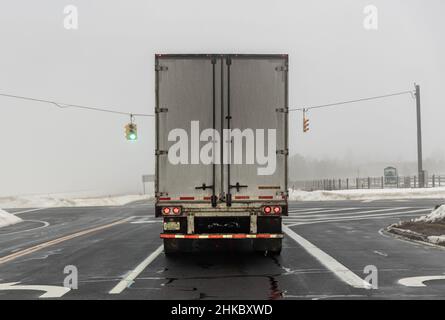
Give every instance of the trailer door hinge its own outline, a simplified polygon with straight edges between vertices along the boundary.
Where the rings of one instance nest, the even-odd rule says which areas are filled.
[[[289,150],[287,149],[283,149],[285,150],[277,150],[276,152],[277,154],[286,155],[286,156],[289,155]]]
[[[168,112],[168,108],[155,108],[155,113],[159,113]]]
[[[156,65],[155,67],[155,71],[167,71],[168,69],[168,67],[166,66]]]
[[[168,196],[168,193],[166,192],[156,192],[155,194],[155,198],[156,197]]]
[[[278,108],[277,107],[276,112],[283,113],[289,113],[289,108],[285,107],[287,108]]]
[[[155,153],[155,155],[164,155],[168,154],[168,151],[166,150],[156,150]]]
[[[288,71],[288,67],[286,66],[279,66],[274,69],[279,72]]]

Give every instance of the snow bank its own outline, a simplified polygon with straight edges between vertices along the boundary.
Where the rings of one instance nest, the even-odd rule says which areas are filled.
[[[373,200],[396,199],[434,199],[445,198],[445,187],[439,188],[417,189],[381,189],[359,190],[323,191],[316,191],[310,192],[299,190],[289,190],[289,199],[296,201],[322,201],[345,200]]]
[[[22,219],[1,209],[0,210],[0,228],[3,227],[10,225],[12,225],[18,223],[22,221]]]
[[[65,196],[45,195],[33,195],[31,196],[26,196],[6,197],[0,198],[0,207],[5,208],[29,208],[52,207],[72,207],[105,206],[118,206],[127,204],[131,202],[145,200],[150,200],[154,197],[150,195],[127,195],[119,196],[97,197],[82,198]]]
[[[445,244],[445,236],[430,236],[427,238],[429,242],[434,244],[441,245]]]
[[[442,205],[431,213],[431,214],[423,216],[420,217],[413,220],[413,222],[414,222],[434,223],[445,220],[445,205]]]

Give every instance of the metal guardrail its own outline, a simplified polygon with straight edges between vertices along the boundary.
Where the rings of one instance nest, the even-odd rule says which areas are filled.
[[[412,176],[382,177],[353,178],[333,179],[325,179],[306,181],[300,181],[290,182],[290,186],[294,189],[299,189],[307,191],[327,190],[325,191],[340,190],[367,189],[380,189],[403,188],[419,188],[419,178],[416,176]],[[445,175],[438,175],[434,174],[429,176],[425,180],[425,188],[445,187]]]

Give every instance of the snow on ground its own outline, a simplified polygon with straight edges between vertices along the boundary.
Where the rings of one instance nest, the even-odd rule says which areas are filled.
[[[131,202],[143,200],[149,200],[154,197],[150,195],[126,195],[118,196],[96,197],[85,198],[56,195],[29,195],[27,196],[0,197],[0,208],[32,208],[55,207],[71,207],[104,206],[118,206],[127,204]]]
[[[436,199],[445,198],[445,187],[439,188],[417,189],[382,189],[356,190],[322,191],[316,191],[310,192],[299,190],[289,190],[289,199],[297,201],[321,201],[344,200],[374,200],[397,199]]]
[[[431,213],[431,214],[420,217],[413,220],[413,222],[414,222],[434,223],[445,220],[445,205],[442,205]]]
[[[12,225],[18,223],[22,221],[22,219],[16,216],[5,211],[0,209],[0,228],[3,227],[10,225]]]

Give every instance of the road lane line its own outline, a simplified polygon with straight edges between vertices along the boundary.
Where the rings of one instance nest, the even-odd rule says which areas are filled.
[[[412,208],[405,207],[407,208],[382,209],[378,210],[359,211],[346,213],[338,213],[323,215],[314,215],[313,217],[307,216],[289,216],[284,218],[289,219],[304,221],[321,221],[331,219],[342,219],[358,217],[377,216],[383,216],[387,215],[408,213],[412,211],[396,211],[397,210],[407,210]],[[431,209],[428,208],[424,209],[418,209],[425,211]],[[419,212],[417,209],[413,212]],[[391,212],[395,211],[397,212]]]
[[[323,211],[319,212],[312,212],[315,213],[320,213],[318,214],[314,214],[313,216],[309,214],[293,215],[292,215],[288,217],[299,218],[306,218],[310,219],[313,217],[329,217],[343,215],[358,215],[370,213],[381,212],[389,211],[402,210],[412,209],[414,208],[406,207],[397,207],[395,208],[388,208],[378,209],[366,210],[368,208],[353,208],[349,209],[335,210],[336,211],[340,211],[345,210],[343,211],[356,210],[364,209],[367,211],[363,211],[345,212],[323,214]]]
[[[341,280],[351,286],[355,288],[367,289],[371,289],[372,287],[370,284],[362,279],[346,267],[329,255],[314,245],[310,242],[299,235],[289,228],[283,225],[283,230],[288,236],[294,240],[323,265],[337,276]]]
[[[302,225],[322,223],[336,222],[347,221],[366,220],[370,220],[377,219],[382,217],[384,218],[388,218],[400,216],[412,216],[416,213],[424,212],[428,212],[432,209],[418,209],[420,210],[415,210],[402,212],[398,212],[378,214],[364,215],[362,216],[358,215],[346,217],[340,217],[336,218],[336,217],[320,219],[316,219],[308,220],[310,219],[303,220],[305,219],[291,218],[283,218],[283,222],[296,223],[288,226]]]
[[[125,218],[112,223],[85,230],[72,234],[48,241],[32,247],[22,250],[6,256],[0,258],[0,265],[18,258],[35,252],[48,247],[85,235],[98,231],[105,229],[127,222],[129,218]]]
[[[26,213],[39,211],[44,210],[49,208],[35,208],[37,209],[32,209],[16,212],[15,212],[10,213],[16,215]]]
[[[287,221],[289,222],[284,221],[284,223],[288,223],[287,226],[290,227],[306,225],[311,224],[327,223],[340,222],[346,222],[364,220],[376,220],[380,218],[381,217],[375,216],[371,217],[358,218],[344,219],[340,219],[334,220],[336,219],[330,220],[321,221],[309,222],[301,222],[295,223],[292,221]],[[387,218],[396,218],[400,216],[400,214],[395,214],[390,216],[384,217]],[[419,215],[417,214],[412,214],[408,215],[403,215],[403,217],[414,217]]]
[[[134,283],[134,281],[140,273],[142,273],[145,268],[158,257],[160,253],[162,253],[164,249],[162,244],[152,253],[133,270],[122,280],[110,291],[109,290],[109,294],[119,294],[121,293],[132,284]]]
[[[294,216],[306,215],[309,216],[313,214],[319,213],[323,214],[324,213],[335,212],[342,211],[346,211],[362,209],[362,208],[357,207],[355,208],[345,208],[331,209],[316,211],[311,211],[293,212],[289,211],[289,213],[298,213],[295,215],[291,215]]]
[[[312,208],[300,209],[294,208],[296,209],[289,208],[288,211],[289,213],[293,213],[309,211],[314,211],[319,210],[328,209],[330,208]]]

